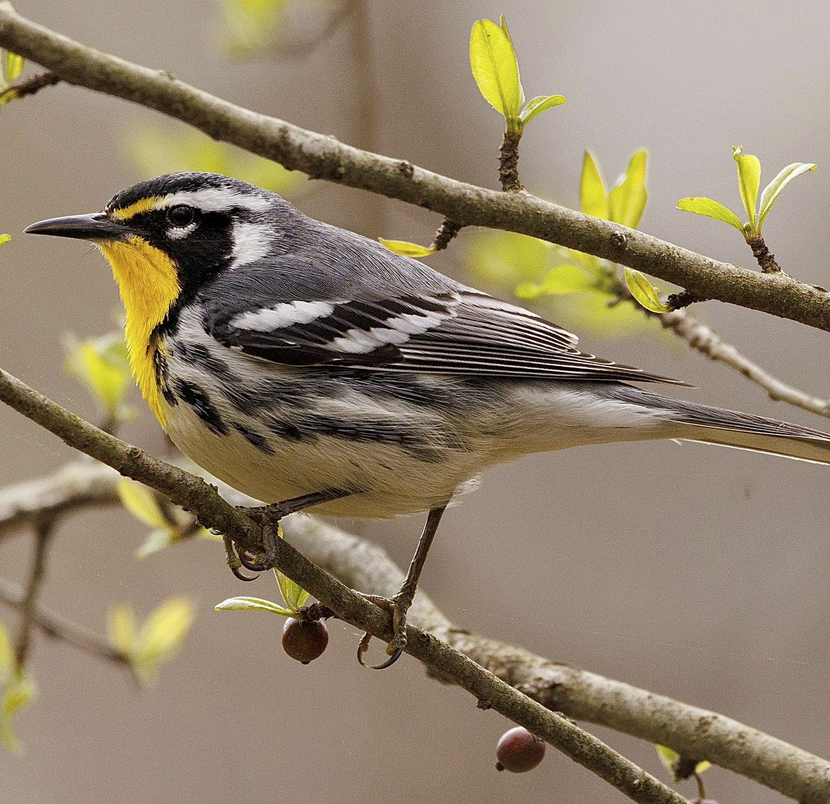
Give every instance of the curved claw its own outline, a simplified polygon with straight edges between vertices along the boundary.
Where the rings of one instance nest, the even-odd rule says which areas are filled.
[[[264,564],[252,561],[247,557],[247,553],[243,550],[239,549],[237,551],[237,555],[243,567],[253,572],[262,572],[269,568],[264,565]]]
[[[388,659],[377,665],[371,665],[366,663],[363,658],[363,654],[367,652],[371,637],[371,633],[365,632],[358,645],[357,656],[358,662],[361,667],[374,670],[380,670],[388,668],[396,662],[403,653],[403,649],[399,647],[394,648]]]
[[[258,576],[247,576],[242,573],[239,568],[240,567],[230,566],[232,572],[236,578],[242,581],[249,582],[256,580]]]

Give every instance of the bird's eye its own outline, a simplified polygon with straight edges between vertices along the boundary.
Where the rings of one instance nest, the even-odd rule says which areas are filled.
[[[168,209],[167,214],[167,221],[174,227],[182,228],[191,224],[195,218],[195,211],[192,207],[185,205],[176,205]]]

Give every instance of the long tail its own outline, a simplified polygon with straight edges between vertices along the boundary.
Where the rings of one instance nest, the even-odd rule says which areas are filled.
[[[830,434],[817,430],[773,419],[667,397],[626,386],[617,386],[613,394],[614,398],[659,410],[668,422],[680,425],[671,437],[772,454],[822,464],[830,464]]]

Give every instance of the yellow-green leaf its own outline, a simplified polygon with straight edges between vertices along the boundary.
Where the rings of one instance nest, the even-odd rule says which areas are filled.
[[[109,416],[122,419],[126,412],[122,406],[125,395],[132,382],[124,339],[119,335],[109,335],[99,338],[80,341],[67,337],[67,370],[78,377],[92,392]]]
[[[36,693],[36,687],[32,678],[27,673],[19,672],[5,686],[0,704],[0,740],[11,752],[18,753],[22,750],[22,745],[13,727],[14,719],[32,700]]]
[[[113,648],[124,656],[131,657],[134,653],[137,641],[138,627],[133,609],[127,604],[120,603],[109,606],[107,621],[107,629],[108,641]]]
[[[726,207],[718,202],[706,197],[686,197],[677,202],[677,208],[681,210],[690,212],[717,220],[720,220],[734,227],[743,233],[743,225],[739,218],[730,210]]]
[[[538,96],[531,99],[522,109],[519,116],[520,122],[524,125],[532,119],[548,109],[564,104],[567,100],[565,96],[561,95],[549,95],[547,96]]]
[[[286,617],[291,617],[293,613],[287,609],[271,601],[254,597],[243,596],[227,599],[214,607],[218,611],[266,611]]]
[[[0,234],[0,245],[3,245],[11,240],[11,236],[7,234]]]
[[[154,492],[142,484],[122,477],[117,484],[117,493],[123,505],[136,519],[153,528],[162,529],[169,529],[170,523],[164,513]]]
[[[163,528],[156,528],[150,531],[142,543],[135,552],[136,558],[142,559],[167,548],[175,544],[181,540],[180,534],[177,528],[169,526]]]
[[[6,80],[9,84],[14,82],[22,73],[25,61],[23,57],[17,54],[5,51],[5,76]]]
[[[17,665],[16,655],[11,637],[5,625],[0,620],[0,684],[5,683],[11,676]]]
[[[413,258],[418,258],[430,255],[436,252],[435,247],[426,247],[406,241],[378,238],[379,242],[386,248],[394,253]]]
[[[515,292],[518,298],[530,299],[545,295],[588,292],[596,290],[596,285],[578,266],[569,263],[565,263],[552,268],[542,279],[540,283],[524,283],[519,285]]]
[[[502,27],[487,19],[476,21],[472,30],[470,46],[470,58],[472,72],[481,93],[490,104],[506,118],[508,125],[517,123],[524,95],[520,80],[518,64],[506,24]]]
[[[654,744],[662,764],[667,770],[673,774],[675,765],[679,758],[679,754],[669,747],[659,744]]]
[[[583,213],[603,219],[608,219],[609,213],[608,195],[599,167],[591,153],[586,150],[584,154],[580,186],[580,206]]]
[[[744,154],[742,147],[733,148],[733,157],[736,161],[741,198],[748,216],[751,233],[757,232],[756,223],[756,211],[760,181],[761,166],[757,157],[749,154]]]
[[[777,176],[764,189],[761,196],[757,227],[758,234],[760,234],[764,221],[783,189],[795,178],[807,172],[816,170],[817,165],[810,163],[792,163],[781,170]]]
[[[222,32],[222,44],[229,55],[240,57],[248,56],[261,50],[270,43],[279,27],[283,9],[288,0],[223,0],[222,4],[224,12],[225,26]]]
[[[187,597],[179,596],[165,601],[152,612],[139,630],[132,656],[132,665],[145,683],[153,683],[157,677],[157,668],[160,663],[170,659],[183,640],[193,621],[193,604]]]
[[[608,194],[609,216],[610,220],[635,229],[642,216],[647,200],[646,180],[647,160],[647,151],[639,150],[632,156],[626,172]]]
[[[658,291],[644,275],[638,271],[625,266],[624,269],[624,276],[627,287],[636,301],[647,310],[657,313],[663,313],[670,312],[670,308],[665,305],[660,299]]]

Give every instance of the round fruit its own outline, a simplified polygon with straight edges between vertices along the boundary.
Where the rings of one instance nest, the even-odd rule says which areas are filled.
[[[282,644],[285,651],[288,655],[304,664],[307,664],[320,656],[326,649],[328,642],[328,631],[325,623],[319,620],[300,620],[292,618],[286,620],[283,631]]]
[[[496,767],[498,771],[507,770],[516,773],[526,772],[536,767],[543,759],[546,749],[546,744],[541,740],[522,727],[515,727],[504,733],[497,744],[497,762]]]

